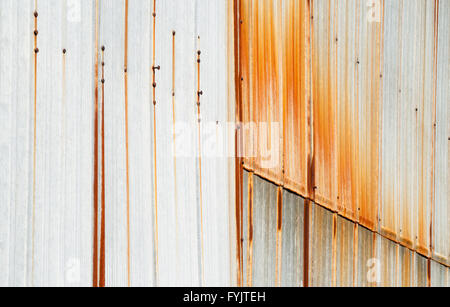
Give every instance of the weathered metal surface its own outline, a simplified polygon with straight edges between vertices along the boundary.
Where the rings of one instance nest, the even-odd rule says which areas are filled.
[[[375,269],[376,279],[375,279],[377,286],[386,287],[394,287],[398,286],[398,245],[392,241],[377,235],[376,240],[377,247],[376,251],[375,264]]]
[[[450,1],[440,0],[439,4],[438,42],[437,53],[436,108],[436,126],[435,131],[436,135],[435,172],[435,201],[433,209],[433,258],[450,265],[450,158],[450,94],[449,92],[450,84]]]
[[[280,286],[285,287],[296,287],[303,286],[304,256],[304,200],[299,196],[284,190],[283,195],[282,222],[282,232],[281,267]]]
[[[428,259],[416,253],[415,252],[414,261],[414,282],[413,286],[416,287],[427,287],[428,285]]]
[[[318,205],[312,205],[310,211],[309,249],[309,281],[308,285],[311,287],[321,287],[332,286],[333,270],[332,266],[333,250],[333,238],[332,240],[333,232],[333,219],[334,221],[333,213]]]
[[[357,256],[356,261],[356,271],[357,269],[355,285],[359,287],[367,287],[374,286],[376,279],[376,274],[374,279],[373,276],[373,269],[376,269],[373,265],[376,265],[375,258],[375,235],[369,230],[363,227],[358,227],[358,232],[357,236],[358,240]]]

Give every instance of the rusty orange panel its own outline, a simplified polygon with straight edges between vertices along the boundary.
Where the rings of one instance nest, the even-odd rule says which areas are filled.
[[[310,79],[309,74],[309,46],[308,42],[309,34],[309,6],[307,1],[288,0],[284,1],[283,36],[283,49],[282,47],[283,71],[282,75],[283,81],[283,107],[284,125],[283,130],[284,164],[284,183],[286,187],[306,196],[307,188],[307,155],[309,146],[307,117],[308,109],[308,101],[310,97],[309,88]]]
[[[312,63],[312,96],[313,104],[314,156],[313,160],[314,176],[314,197],[317,202],[331,209],[336,210],[337,190],[336,140],[337,136],[336,83],[336,46],[335,42],[336,30],[336,1],[318,0],[314,0],[311,8],[313,21],[311,27],[312,53],[311,57]]]
[[[279,3],[268,0],[261,1],[243,1],[240,8],[243,12],[241,20],[241,39],[242,43],[241,52],[244,56],[241,63],[242,71],[247,73],[247,81],[243,80],[247,85],[243,87],[243,109],[249,125],[244,142],[251,159],[249,167],[254,168],[257,173],[279,182],[281,178],[281,133],[282,129],[281,102],[279,97],[280,89],[280,83],[279,79],[281,71],[279,58],[280,54],[280,33],[279,20],[281,20]],[[250,162],[246,158],[244,162]]]

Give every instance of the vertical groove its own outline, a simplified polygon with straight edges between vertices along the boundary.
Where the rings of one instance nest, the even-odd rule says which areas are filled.
[[[333,214],[332,230],[332,287],[336,287],[337,281],[337,214],[335,214],[337,213]]]
[[[154,230],[155,258],[155,265],[156,285],[158,285],[159,273],[159,264],[158,241],[158,198],[157,191],[158,193],[157,178],[157,158],[156,121],[156,76],[155,72],[156,66],[156,38],[155,40],[156,32],[156,0],[153,0],[153,10],[152,17],[153,15],[152,36],[152,83],[153,89],[152,93],[153,103],[153,157],[154,179],[153,193],[154,195]]]
[[[303,257],[304,259],[303,268],[304,275],[303,286],[305,287],[309,287],[309,247],[310,217],[310,211],[311,203],[309,200],[305,200],[304,205],[304,225],[303,238],[304,250],[303,248],[304,253]]]
[[[102,70],[102,91],[101,114],[101,172],[102,170],[101,176],[102,180],[101,191],[101,236],[100,243],[101,241],[100,252],[100,276],[99,287],[105,287],[105,256],[106,258],[105,243],[105,208],[106,197],[105,184],[105,122],[104,118],[105,112],[104,113],[105,101],[105,92],[104,85],[105,81],[104,70],[104,52],[105,48],[102,46],[102,64],[101,62]]]
[[[197,108],[198,130],[198,150],[199,150],[198,154],[199,174],[199,196],[200,216],[201,234],[200,232],[201,240],[201,266],[202,285],[204,285],[204,253],[203,218],[203,212],[202,189],[202,153],[201,130],[201,119],[200,102],[200,98],[203,93],[200,89],[201,87],[200,80],[200,57],[201,53],[200,48],[200,37],[198,37],[198,46],[199,48],[197,52]]]
[[[254,191],[254,176],[253,172],[249,172],[248,177],[248,237],[247,260],[247,287],[252,287],[253,264],[253,213]]]
[[[93,186],[94,218],[93,251],[93,287],[98,287],[98,50],[99,28],[99,0],[96,0],[95,31],[95,76],[94,80],[95,86],[94,117],[94,161]]]
[[[126,182],[127,204],[127,280],[128,288],[131,284],[130,275],[130,199],[129,176],[129,149],[128,145],[129,141],[128,124],[128,76],[127,72],[128,56],[128,0],[125,0],[125,27],[124,50],[124,73],[125,95],[125,127],[126,149]]]
[[[33,149],[33,195],[32,218],[32,254],[31,265],[32,269],[31,276],[31,285],[34,286],[35,254],[35,222],[36,200],[36,160],[37,152],[36,154],[37,138],[37,130],[36,132],[37,124],[37,55],[38,51],[37,44],[37,37],[38,33],[37,26],[37,19],[38,15],[37,10],[37,0],[35,0],[34,23],[34,116],[34,124]]]

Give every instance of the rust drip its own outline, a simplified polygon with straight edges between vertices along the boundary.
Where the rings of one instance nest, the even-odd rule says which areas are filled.
[[[236,98],[235,112],[237,125],[235,133],[235,188],[236,192],[235,207],[236,231],[236,251],[237,273],[237,286],[240,287],[243,285],[243,272],[242,249],[242,242],[241,238],[242,234],[242,223],[241,219],[243,179],[243,160],[239,152],[243,142],[242,137],[241,120],[242,122],[242,99],[240,82],[241,64],[240,47],[241,43],[240,38],[241,34],[240,21],[239,19],[241,14],[241,0],[233,0],[234,26],[234,71],[234,75]]]
[[[176,250],[177,256],[179,253],[179,234],[178,211],[178,198],[177,177],[177,171],[176,136],[176,95],[175,93],[176,89],[175,85],[176,85],[175,81],[176,49],[176,41],[175,39],[176,33],[174,30],[172,33],[172,95],[173,129],[173,155],[174,177],[174,191],[175,211],[176,233]],[[177,262],[176,264],[178,273],[179,269],[179,262],[177,257]]]
[[[198,131],[198,142],[199,150],[198,154],[199,174],[199,203],[200,209],[201,239],[201,260],[202,270],[201,268],[202,274],[202,285],[204,285],[204,247],[203,214],[202,187],[202,153],[201,130],[201,113],[200,108],[201,102],[200,104],[201,97],[203,93],[200,86],[200,73],[201,53],[200,48],[197,52],[197,109]],[[198,37],[198,46],[200,46],[200,37]]]
[[[427,287],[431,287],[431,259],[427,259]]]
[[[275,274],[276,272],[275,281],[275,285],[279,287],[281,283],[281,274],[282,240],[282,220],[283,198],[283,189],[280,185],[277,190],[277,225],[276,248],[276,269]]]
[[[124,78],[125,100],[125,123],[126,155],[126,181],[127,203],[127,283],[129,288],[131,286],[130,271],[130,214],[130,198],[129,175],[129,144],[128,121],[128,75],[127,71],[128,57],[128,0],[125,0],[125,24],[124,53]]]
[[[304,205],[304,218],[303,241],[303,262],[304,260],[303,267],[304,277],[303,282],[303,286],[305,287],[309,287],[309,252],[310,224],[310,213],[311,203],[309,200],[305,200]]]
[[[159,263],[158,240],[159,236],[158,231],[158,198],[157,193],[158,189],[157,178],[157,153],[156,116],[156,54],[156,0],[153,0],[153,11],[152,15],[153,19],[152,32],[153,35],[152,40],[152,83],[153,91],[152,89],[153,107],[153,157],[154,179],[153,193],[154,195],[154,230],[155,260],[155,266],[156,284],[158,284],[159,274]]]
[[[332,287],[336,287],[337,281],[337,249],[338,251],[337,242],[337,214],[333,214],[332,231]]]
[[[102,50],[102,74],[101,85],[102,89],[101,116],[101,176],[102,180],[101,191],[101,221],[100,254],[100,270],[99,287],[105,287],[105,261],[106,253],[105,246],[106,248],[105,229],[106,220],[105,213],[106,206],[105,175],[105,114],[104,110],[105,104],[105,90],[104,85],[105,81],[104,68],[105,63],[104,60],[104,54],[105,48],[103,45]]]
[[[39,50],[37,46],[38,27],[38,23],[37,0],[35,0],[34,23],[34,112],[33,116],[34,120],[33,125],[34,125],[33,146],[33,197],[32,220],[32,264],[31,283],[34,287],[35,253],[35,223],[36,201],[36,163],[37,149],[36,151],[37,143],[37,57]]]
[[[254,177],[253,173],[249,173],[248,178],[248,237],[247,260],[247,287],[252,287],[253,255],[253,207],[254,195],[253,191]]]
[[[435,162],[436,138],[437,104],[437,75],[438,53],[438,41],[439,19],[439,0],[435,0],[434,25],[434,58],[433,81],[433,121],[432,146],[431,155],[431,159],[432,163],[431,168],[432,187],[436,186],[435,185],[435,180],[436,166]],[[430,254],[433,255],[434,253],[434,239],[433,232],[434,212],[435,193],[434,189],[431,189],[431,210],[430,235]]]

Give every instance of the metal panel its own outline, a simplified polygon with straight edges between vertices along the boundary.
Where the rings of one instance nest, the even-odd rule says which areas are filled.
[[[311,207],[309,239],[309,286],[314,287],[328,287],[332,286],[332,266],[333,250],[332,246],[333,240],[333,213],[318,205],[312,204]]]
[[[448,286],[447,281],[447,274],[448,268],[434,261],[430,261],[430,267],[431,265],[430,272],[430,282],[431,287],[446,287]]]
[[[428,259],[416,253],[415,252],[414,261],[414,282],[413,286],[416,287],[427,287],[428,285]]]
[[[375,285],[377,271],[375,265],[377,265],[376,261],[374,261],[375,255],[375,235],[369,230],[363,227],[358,227],[358,246],[356,264],[357,271],[355,284],[359,287],[367,287]]]
[[[377,234],[377,253],[376,251],[377,266],[379,266],[380,273],[377,279],[377,285],[383,287],[396,287],[398,284],[398,276],[397,272],[398,268],[398,245],[392,241],[385,238]]]
[[[280,285],[284,287],[294,287],[303,286],[304,254],[304,200],[300,197],[284,190],[283,195],[282,222],[282,238],[281,261],[281,270]]]
[[[22,0],[9,0],[0,2],[0,162],[0,170],[2,174],[0,181],[0,264],[2,272],[0,279],[0,286],[25,286],[30,285],[29,275],[31,271],[26,267],[29,262],[27,243],[31,238],[30,224],[32,211],[30,200],[32,196],[30,175],[32,171],[32,137],[30,133],[32,126],[33,111],[32,102],[33,63],[29,60],[32,56],[34,47],[30,35],[34,28],[33,14],[34,6],[30,1]]]
[[[433,211],[433,244],[434,258],[446,263],[450,264],[450,179],[450,92],[449,94],[450,83],[450,2],[444,0],[439,2],[438,46],[437,51],[437,70],[436,93],[436,131],[435,184],[435,201]]]
[[[337,217],[336,234],[335,233],[336,239],[336,268],[334,271],[336,283],[335,286],[340,287],[350,287],[354,286],[354,279],[355,275],[354,270],[354,264],[356,252],[355,251],[355,224],[350,221],[345,219],[341,217]]]
[[[254,236],[253,240],[252,261],[252,286],[258,287],[265,286],[275,286],[276,276],[276,268],[277,262],[276,258],[277,226],[277,187],[255,175],[254,180],[254,196],[253,219],[253,230]]]
[[[413,272],[414,272],[413,262],[414,256],[414,252],[409,249],[399,245],[398,268],[398,287],[412,287],[414,282]]]

